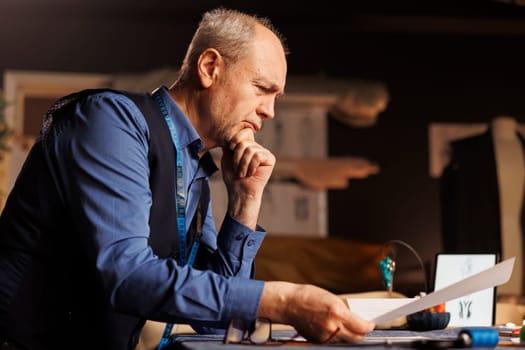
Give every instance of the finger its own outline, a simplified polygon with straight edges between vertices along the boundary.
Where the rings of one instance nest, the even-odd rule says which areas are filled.
[[[255,175],[258,169],[263,163],[264,156],[264,152],[260,151],[256,151],[251,158],[249,163],[248,164],[246,175],[251,176]]]
[[[353,343],[357,343],[362,341],[366,335],[367,334],[358,334],[351,331],[347,329],[343,329],[338,332],[336,336],[334,336],[330,342],[338,342]]]
[[[343,338],[347,341],[354,342],[358,342],[362,340],[366,335],[373,331],[375,325],[374,323],[360,318],[356,316],[351,320],[347,320],[344,324],[344,329],[340,332],[339,336]]]
[[[245,149],[243,163],[241,166],[247,170],[244,172],[245,176],[252,176],[257,174],[258,170],[262,167],[268,166],[273,168],[276,162],[275,157],[270,151],[260,146],[256,146]],[[245,160],[248,163],[244,163]]]
[[[230,150],[235,150],[239,145],[245,142],[255,142],[255,136],[253,132],[253,130],[246,128],[247,129],[243,129],[233,136],[231,140],[228,143]]]
[[[233,170],[238,176],[243,177],[245,176],[247,172],[248,160],[244,158],[250,155],[246,151],[250,146],[259,144],[255,143],[253,131],[250,129],[244,129],[239,132],[233,136],[228,145],[229,148],[234,152],[232,161],[233,163]]]
[[[336,336],[339,332],[341,330],[339,326],[338,328],[335,329],[326,339],[321,341],[321,343],[332,343],[337,342],[337,338]]]
[[[254,151],[253,146],[247,145],[247,142],[240,142],[234,150],[233,162],[234,166],[234,171],[239,177],[243,177],[247,174],[249,165],[252,159]]]

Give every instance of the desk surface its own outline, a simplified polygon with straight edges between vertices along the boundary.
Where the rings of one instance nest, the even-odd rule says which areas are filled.
[[[331,350],[335,347],[341,348],[364,349],[370,350],[377,349],[386,349],[390,350],[399,349],[407,349],[409,340],[427,339],[436,340],[456,340],[460,329],[446,329],[423,332],[418,332],[403,330],[377,330],[373,332],[367,337],[365,342],[357,344],[326,344],[298,343],[275,345],[281,350],[294,350],[299,346],[317,350]],[[175,340],[173,349],[188,350],[252,350],[263,347],[267,348],[271,346],[244,344],[222,344],[222,336],[214,335],[185,335],[183,336],[178,336]],[[279,331],[273,333],[273,337],[277,339],[286,339],[291,337],[295,333],[288,331]],[[500,337],[500,342],[510,343],[509,337]],[[508,349],[508,346],[499,346],[494,349]],[[525,349],[525,343],[520,346]],[[428,346],[424,348],[432,348]]]

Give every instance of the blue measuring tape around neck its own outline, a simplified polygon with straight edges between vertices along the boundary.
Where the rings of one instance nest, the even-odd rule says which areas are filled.
[[[196,235],[195,239],[190,250],[188,257],[186,257],[187,236],[186,223],[186,198],[183,181],[182,164],[182,159],[179,141],[174,122],[169,116],[167,108],[158,90],[152,94],[155,100],[159,106],[163,116],[168,126],[171,138],[175,147],[176,155],[176,203],[177,217],[178,239],[178,254],[180,266],[183,266],[187,264],[191,266],[193,265],[198,248],[200,235]],[[171,323],[167,323],[157,350],[160,350],[169,344],[169,339],[173,326]]]

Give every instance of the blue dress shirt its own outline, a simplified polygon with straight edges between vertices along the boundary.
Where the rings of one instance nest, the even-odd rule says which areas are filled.
[[[187,199],[186,220],[188,227],[202,195],[209,202],[208,211],[204,220],[201,245],[212,253],[206,271],[180,265],[172,258],[162,259],[154,254],[147,241],[150,234],[148,221],[152,197],[149,185],[148,140],[156,136],[150,134],[144,116],[132,101],[123,95],[107,91],[88,97],[87,102],[76,105],[72,122],[53,129],[48,141],[52,150],[50,162],[52,176],[56,181],[60,197],[66,204],[74,226],[70,231],[81,236],[82,246],[70,248],[83,250],[96,269],[112,305],[119,312],[170,323],[188,323],[198,327],[222,324],[234,316],[254,320],[259,304],[264,281],[253,280],[254,258],[266,233],[260,226],[255,232],[227,215],[218,233],[213,220],[207,172],[200,166],[198,154],[203,145],[196,131],[163,86],[159,90],[176,127],[182,154],[184,187]],[[203,180],[207,186],[200,186]]]

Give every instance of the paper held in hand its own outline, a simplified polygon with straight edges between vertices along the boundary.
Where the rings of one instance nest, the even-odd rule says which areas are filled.
[[[368,320],[372,320],[377,324],[381,324],[431,307],[463,296],[506,283],[510,279],[516,257],[512,257],[489,268],[439,290],[419,298],[381,298],[371,299],[349,298],[346,301],[354,313]]]

